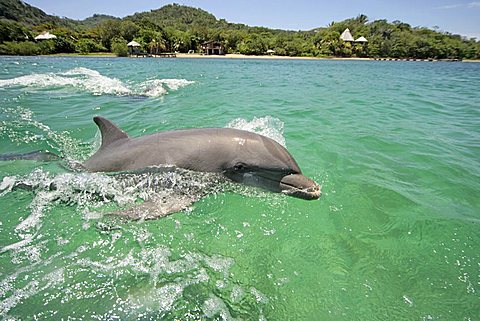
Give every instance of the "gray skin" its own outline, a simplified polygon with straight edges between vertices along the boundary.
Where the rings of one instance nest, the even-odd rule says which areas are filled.
[[[321,187],[315,182],[302,174],[300,169],[295,160],[285,148],[273,140],[264,136],[247,131],[225,128],[212,128],[190,129],[162,132],[136,138],[132,138],[107,119],[95,116],[94,120],[101,132],[102,138],[102,144],[99,150],[83,164],[88,171],[97,172],[114,172],[147,170],[153,167],[163,165],[174,165],[180,168],[196,171],[220,173],[233,181],[248,185],[261,187],[274,192],[279,192],[292,196],[308,200],[318,199],[321,194]]]
[[[36,151],[27,153],[19,154],[6,154],[0,155],[0,161],[22,160],[48,161],[60,160],[60,157],[48,151]]]

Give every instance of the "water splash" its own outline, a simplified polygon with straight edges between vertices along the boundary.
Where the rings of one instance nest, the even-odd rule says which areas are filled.
[[[156,218],[186,209],[194,202],[206,196],[227,191],[233,188],[233,183],[226,182],[224,178],[212,173],[200,173],[181,169],[170,166],[158,168],[156,172],[140,174],[122,174],[114,176],[98,173],[64,173],[55,175],[38,168],[26,176],[10,176],[4,177],[0,185],[0,195],[4,195],[18,188],[29,189],[35,194],[30,206],[30,213],[16,226],[15,231],[21,240],[15,243],[7,245],[0,249],[0,253],[21,248],[28,245],[42,225],[42,219],[53,205],[61,203],[77,206],[77,212],[83,213],[86,220],[102,217],[101,207],[107,204],[112,204],[116,209],[113,214],[124,216],[134,219],[149,219]],[[139,205],[134,205],[136,201],[145,202]]]
[[[68,159],[82,159],[86,153],[84,149],[90,149],[89,145],[71,137],[68,132],[58,132],[52,129],[47,125],[35,119],[34,113],[29,109],[21,107],[15,108],[6,108],[2,110],[3,115],[8,119],[0,122],[0,135],[4,135],[8,137],[10,141],[20,143],[32,143],[40,141],[45,142],[48,146]]]
[[[238,118],[231,121],[225,126],[228,128],[232,128],[244,130],[256,133],[270,138],[274,140],[283,146],[286,147],[285,139],[283,135],[284,129],[284,123],[280,119],[270,116],[266,116],[259,118],[255,117],[250,121],[243,118]]]
[[[87,242],[68,254],[59,251],[50,257],[20,268],[0,281],[0,317],[9,319],[11,311],[26,305],[30,298],[41,296],[42,308],[36,310],[36,319],[48,319],[48,313],[60,310],[59,303],[67,306],[63,314],[70,313],[68,306],[73,302],[86,305],[101,298],[104,303],[104,307],[85,312],[86,319],[156,319],[161,318],[175,319],[184,317],[188,313],[200,320],[205,315],[211,318],[218,317],[224,320],[235,320],[232,314],[245,318],[260,315],[267,301],[258,301],[258,296],[265,296],[257,289],[243,284],[230,272],[235,263],[232,258],[221,255],[209,255],[196,251],[189,251],[178,256],[169,248],[163,245],[132,249],[125,253],[103,256],[103,251],[107,250],[111,254],[116,240],[125,236],[120,231],[116,239]],[[123,283],[134,275],[137,281],[126,289]],[[88,251],[95,251],[97,255],[89,256]],[[236,302],[229,301],[233,295],[237,298]],[[190,295],[193,290],[195,295]]]
[[[88,92],[94,95],[110,95],[125,96],[129,95],[151,97],[159,97],[164,95],[171,91],[176,91],[195,82],[184,79],[154,79],[134,84],[128,85],[117,78],[113,78],[102,75],[98,71],[83,67],[79,67],[63,72],[25,75],[10,79],[4,79],[0,80],[0,87],[7,87],[20,86],[32,88],[46,88],[51,89],[72,88]]]

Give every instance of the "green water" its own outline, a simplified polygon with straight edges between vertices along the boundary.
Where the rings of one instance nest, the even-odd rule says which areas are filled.
[[[83,161],[98,148],[100,138],[91,117],[101,115],[111,119],[133,136],[178,128],[231,126],[260,132],[286,144],[305,174],[323,185],[323,194],[319,201],[306,201],[244,187],[209,187],[208,195],[188,209],[159,220],[131,222],[104,214],[141,201],[144,194],[165,193],[174,199],[175,193],[150,187],[153,177],[126,180],[119,177],[73,171],[66,162],[0,161],[0,317],[9,320],[169,320],[228,319],[259,320],[480,320],[480,64],[464,63],[317,61],[72,58],[37,58],[1,57],[0,62],[0,154],[47,149],[69,160]],[[202,183],[201,176],[190,182],[181,176],[173,178],[192,185]],[[48,188],[53,181],[58,190]]]

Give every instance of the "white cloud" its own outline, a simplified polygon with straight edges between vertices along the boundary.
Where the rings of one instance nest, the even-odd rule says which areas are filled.
[[[445,5],[438,8],[442,9],[452,9],[459,8],[463,6],[462,4],[454,4],[450,5]]]
[[[472,38],[476,38],[477,41],[480,40],[480,32],[467,32],[465,35],[468,39]]]
[[[448,9],[467,8],[480,8],[480,1],[475,1],[465,4],[453,4],[441,6],[440,5],[439,9]]]

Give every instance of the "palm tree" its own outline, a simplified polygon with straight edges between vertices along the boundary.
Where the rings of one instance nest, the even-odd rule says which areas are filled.
[[[366,15],[362,14],[358,15],[356,18],[357,22],[361,23],[359,24],[364,24],[368,22],[368,17]]]

